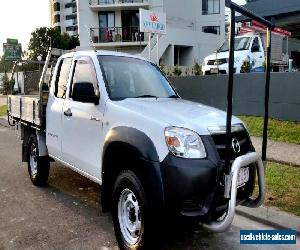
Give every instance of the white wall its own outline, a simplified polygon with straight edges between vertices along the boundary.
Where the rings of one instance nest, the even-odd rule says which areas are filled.
[[[78,28],[80,43],[80,47],[83,48],[90,48],[91,42],[90,32],[90,28],[99,28],[98,17],[98,12],[91,11],[90,7],[89,6],[89,1],[83,0],[78,0],[77,3],[77,9],[78,17],[77,15],[78,21]]]
[[[187,1],[177,0],[164,0],[161,8],[155,8],[159,11],[164,11],[167,15],[167,39],[171,45],[193,46],[193,58],[200,63],[202,63],[203,59],[214,51],[224,42],[225,36],[225,0],[220,0],[220,14],[206,15],[202,15],[202,1],[198,0],[189,0],[187,5]],[[204,33],[202,31],[202,26],[220,26],[220,35]]]

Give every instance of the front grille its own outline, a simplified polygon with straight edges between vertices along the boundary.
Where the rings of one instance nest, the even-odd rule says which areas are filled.
[[[215,197],[216,210],[215,213],[216,216],[220,215],[217,210],[220,209],[223,211],[222,208],[226,207],[228,200],[224,198],[224,184],[225,186],[224,180],[225,168],[224,163],[226,156],[226,132],[221,134],[211,134],[213,140],[218,153],[220,158],[219,167],[220,165],[218,178],[220,184],[217,189],[217,193]],[[240,152],[238,153],[234,152],[231,145],[230,155],[231,163],[238,157],[246,154],[253,151],[253,147],[248,133],[244,128],[243,130],[232,132],[232,137],[239,141],[240,147]],[[242,201],[246,200],[252,193],[254,187],[255,179],[255,163],[247,166],[249,169],[249,181],[242,187],[238,188],[237,193],[237,204]]]
[[[207,64],[208,65],[219,65],[226,64],[227,63],[227,59],[225,58],[222,59],[210,60],[209,60]]]
[[[252,151],[252,145],[247,131],[245,130],[240,130],[242,131],[233,132],[232,134],[232,138],[237,140],[239,142],[240,148],[240,152],[234,152],[232,145],[230,152],[231,160],[233,160],[238,157]],[[222,133],[224,134],[213,134],[211,135],[215,144],[217,150],[220,158],[220,160],[225,160],[226,156],[226,134]]]

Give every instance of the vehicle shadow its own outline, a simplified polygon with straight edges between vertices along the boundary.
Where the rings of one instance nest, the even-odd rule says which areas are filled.
[[[45,191],[53,193],[57,201],[61,203],[69,209],[81,216],[85,217],[89,222],[100,228],[98,233],[107,232],[114,241],[111,247],[115,248],[117,244],[114,235],[111,213],[101,213],[101,204],[100,197],[101,187],[95,183],[71,170],[56,163],[52,163],[50,171],[49,184]],[[222,241],[218,235],[206,231],[200,227],[193,230],[189,230],[183,227],[177,227],[164,231],[163,234],[162,241],[157,245],[156,249],[219,249],[215,243]]]

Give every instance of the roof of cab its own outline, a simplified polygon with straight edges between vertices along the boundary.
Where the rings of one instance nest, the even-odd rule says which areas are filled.
[[[71,52],[67,53],[62,56],[65,57],[72,57],[78,55],[85,55],[108,56],[119,56],[126,57],[135,58],[147,61],[150,61],[146,58],[142,57],[139,55],[134,55],[126,53],[112,51],[100,50],[79,50],[81,51]]]

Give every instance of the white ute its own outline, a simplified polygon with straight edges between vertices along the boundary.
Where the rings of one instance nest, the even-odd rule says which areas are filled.
[[[50,49],[39,85],[39,94],[35,96],[8,95],[8,114],[10,123],[21,127],[23,161],[27,161],[29,174],[34,185],[41,186],[47,184],[50,162],[57,161],[101,185],[101,200],[103,211],[112,211],[115,233],[121,249],[134,249],[157,244],[158,239],[164,235],[160,230],[168,218],[192,218],[194,222],[201,222],[208,228],[217,232],[226,230],[232,223],[236,204],[260,205],[264,196],[262,164],[251,143],[247,130],[239,119],[233,117],[232,126],[233,145],[231,152],[233,167],[229,178],[224,179],[225,133],[226,113],[198,103],[182,100],[156,65],[142,58],[121,53],[98,51],[86,51],[67,53],[60,57],[55,66],[51,82],[47,84],[44,80],[54,51]],[[254,201],[250,198],[254,188],[256,171],[262,187],[259,197]]]
[[[267,34],[261,27],[253,25],[248,27],[244,25],[241,29],[241,34],[235,37],[234,56],[234,69],[235,73],[262,72],[265,70]],[[289,56],[288,55],[288,37],[290,33],[284,30],[278,28],[272,32],[272,43],[271,58],[270,58],[273,71],[283,71],[287,69]],[[229,52],[228,43],[226,40],[221,47],[214,53],[206,57],[205,58],[202,65],[202,70],[204,75],[219,74],[228,74],[228,68]]]

